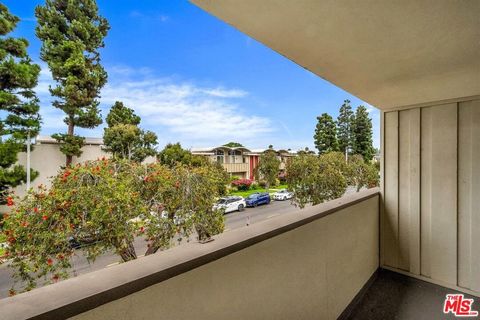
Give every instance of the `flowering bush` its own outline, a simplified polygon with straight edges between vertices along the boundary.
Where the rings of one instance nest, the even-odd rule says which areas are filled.
[[[240,179],[232,181],[232,186],[236,187],[237,189],[241,191],[245,191],[248,190],[253,182],[252,180],[248,179]]]
[[[50,190],[43,186],[31,192],[24,199],[12,198],[7,202],[12,208],[12,213],[5,218],[4,231],[9,245],[6,254],[12,261],[10,265],[14,270],[15,282],[22,281],[25,285],[23,289],[29,290],[35,287],[38,279],[43,278],[51,283],[67,277],[72,266],[71,258],[76,253],[72,243],[89,245],[80,247],[89,262],[110,249],[125,261],[138,258],[133,245],[135,236],[143,236],[148,243],[147,255],[169,247],[173,238],[187,236],[195,229],[201,241],[224,230],[223,215],[219,212],[213,211],[212,206],[218,193],[217,182],[217,175],[212,173],[213,168],[208,165],[194,168],[181,165],[170,168],[157,164],[145,166],[134,162],[102,159],[63,169],[53,178]],[[143,221],[140,225],[132,221]],[[13,287],[11,293],[16,293]]]

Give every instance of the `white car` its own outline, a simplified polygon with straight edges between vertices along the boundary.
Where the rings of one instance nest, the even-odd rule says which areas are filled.
[[[290,199],[293,197],[293,193],[287,190],[287,189],[283,189],[278,191],[273,194],[273,198],[276,200],[285,200]]]
[[[214,210],[224,209],[224,213],[227,213],[235,211],[243,211],[246,206],[246,203],[244,198],[239,196],[228,196],[230,197],[225,197],[220,199],[213,207]]]

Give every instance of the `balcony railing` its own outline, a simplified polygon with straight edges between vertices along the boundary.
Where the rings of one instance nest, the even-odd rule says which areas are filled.
[[[247,163],[223,163],[223,165],[226,171],[230,173],[241,172],[247,172],[249,169],[249,164]]]
[[[12,297],[0,300],[1,319],[20,319],[31,318],[56,319],[76,316],[75,319],[147,319],[157,317],[170,319],[336,319],[345,309],[379,267],[379,198],[377,189],[370,189],[329,202],[280,216],[218,235],[208,244],[191,243],[122,264],[83,275]]]

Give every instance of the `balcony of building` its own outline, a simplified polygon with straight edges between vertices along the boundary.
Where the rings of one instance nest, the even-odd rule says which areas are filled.
[[[474,299],[473,309],[480,310],[480,203],[480,64],[480,2],[476,1],[293,1],[223,1],[193,0],[195,4],[309,70],[381,109],[381,188],[368,190],[221,234],[208,244],[190,243],[153,255],[67,280],[7,299],[0,300],[0,318],[11,319],[37,318],[52,319],[73,317],[77,319],[421,319],[443,319],[454,316],[442,314],[446,293],[462,293]]]

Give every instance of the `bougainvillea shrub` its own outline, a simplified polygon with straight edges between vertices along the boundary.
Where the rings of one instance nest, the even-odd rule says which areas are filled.
[[[249,189],[253,182],[252,180],[243,178],[245,179],[240,179],[232,181],[231,185],[235,187],[240,191],[245,191]]]

